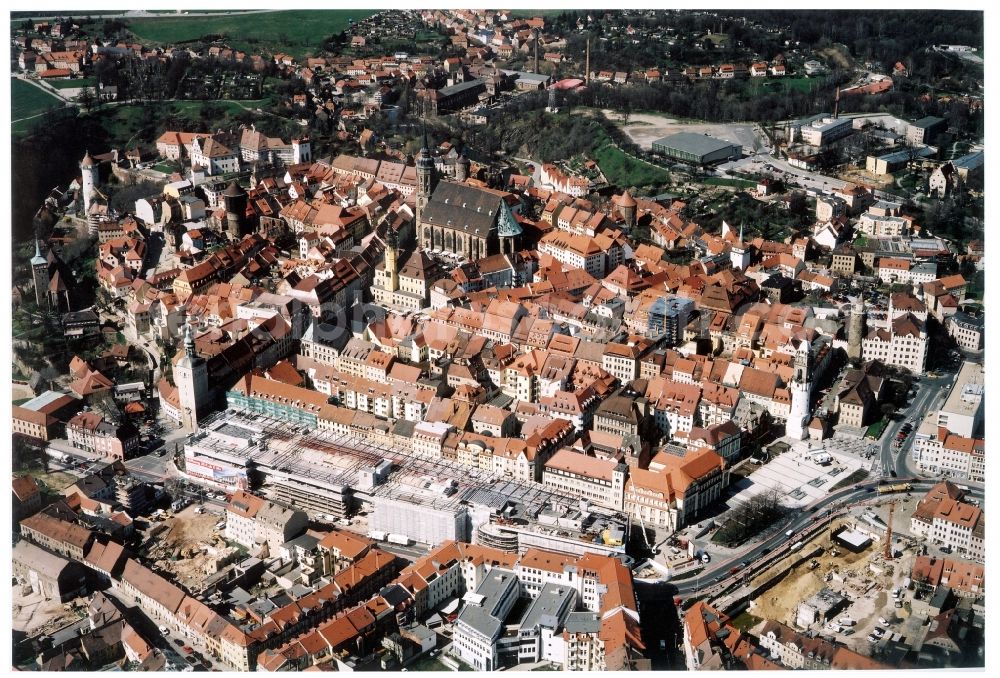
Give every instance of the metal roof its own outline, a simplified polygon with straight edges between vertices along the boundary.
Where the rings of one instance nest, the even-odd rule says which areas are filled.
[[[705,135],[686,132],[682,132],[664,137],[653,142],[654,146],[663,146],[700,156],[740,145]]]

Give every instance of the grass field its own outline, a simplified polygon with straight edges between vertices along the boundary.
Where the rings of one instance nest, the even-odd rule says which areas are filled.
[[[748,180],[738,179],[730,179],[715,177],[710,177],[705,179],[701,182],[707,185],[722,186],[729,186],[739,188],[748,188],[756,186],[756,182]]]
[[[969,283],[966,296],[971,299],[976,300],[982,300],[984,295],[985,285],[985,271],[976,271],[973,275]]]
[[[142,128],[143,110],[144,104],[132,104],[106,108],[93,114],[101,116],[101,124],[108,132],[112,139],[122,144],[137,133]],[[192,117],[198,116],[204,106],[209,105],[214,108],[220,109],[227,115],[234,115],[244,111],[237,103],[222,101],[175,101],[163,104],[163,108],[157,112],[161,118],[169,114],[180,115]],[[259,101],[248,101],[244,104],[251,109],[259,105]],[[168,105],[170,110],[164,110]]]
[[[811,78],[801,77],[795,78],[785,77],[774,79],[751,79],[751,90],[754,94],[758,94],[762,92],[776,92],[794,90],[798,90],[804,92],[808,92],[819,85],[820,80],[816,78]]]
[[[579,11],[584,10],[574,10],[568,7],[560,9],[516,9],[508,11],[508,15],[518,18],[549,17],[554,17],[566,12]]]
[[[883,418],[869,426],[866,432],[866,437],[877,440],[881,437],[884,431],[889,424],[889,420],[883,416]]]
[[[62,102],[52,95],[31,84],[18,79],[11,79],[11,117],[13,121],[43,113],[50,107],[61,107]]]
[[[86,87],[96,88],[97,84],[97,78],[76,78],[78,79],[55,80],[48,81],[50,85],[57,89],[80,89]]]
[[[745,611],[740,614],[731,620],[732,625],[741,631],[748,632],[753,627],[760,623],[761,619]]]
[[[614,185],[639,187],[643,186],[667,184],[671,181],[670,172],[635,159],[625,154],[613,145],[609,143],[598,148],[594,153],[594,157],[608,181]]]
[[[341,32],[350,25],[350,20],[360,21],[374,14],[375,10],[288,10],[241,15],[200,17],[194,16],[131,19],[128,28],[138,37],[144,40],[168,44],[197,39],[207,35],[221,35],[232,48],[250,51],[265,49],[284,51],[298,58],[317,51],[325,38]]]

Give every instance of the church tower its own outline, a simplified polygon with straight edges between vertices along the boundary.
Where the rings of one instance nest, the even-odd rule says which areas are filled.
[[[243,236],[246,220],[247,194],[234,179],[222,194],[223,198],[226,216],[226,229],[232,239],[237,240]]]
[[[396,231],[389,225],[387,229],[386,245],[384,255],[385,280],[388,287],[387,291],[391,292],[395,292],[399,290],[398,275],[398,256],[399,252],[398,235]]]
[[[731,246],[730,253],[731,267],[743,271],[749,266],[750,260],[750,254],[743,237],[743,227],[741,224],[739,240]]]
[[[199,407],[204,408],[209,391],[207,369],[207,364],[195,351],[195,346],[190,324],[188,320],[185,324],[184,339],[184,355],[174,367],[173,374],[178,393],[180,403],[182,426],[187,429],[194,431],[197,427]]]
[[[625,222],[626,229],[630,231],[635,228],[637,220],[637,202],[630,194],[627,188],[619,201],[619,207]]]
[[[436,175],[434,162],[429,147],[425,128],[424,132],[423,145],[419,152],[416,164],[417,184],[416,207],[416,223],[420,225],[422,210],[426,205],[436,185]]]
[[[811,366],[809,341],[801,340],[794,356],[794,376],[790,385],[791,399],[790,412],[786,424],[785,436],[797,440],[802,440],[807,436],[809,419],[809,401],[811,390],[811,377],[810,372]]]
[[[99,168],[94,162],[88,150],[80,163],[80,167],[82,178],[82,190],[84,205],[84,212],[89,215],[90,206],[94,198],[99,180],[98,172]]]
[[[463,153],[456,161],[456,171],[455,175],[456,181],[461,183],[466,181],[469,176],[471,163],[468,157]]]
[[[30,261],[35,292],[36,302],[40,310],[46,307],[48,299],[48,290],[50,281],[49,274],[49,264],[47,259],[41,254],[40,247],[40,242],[36,238],[36,250],[35,255]]]

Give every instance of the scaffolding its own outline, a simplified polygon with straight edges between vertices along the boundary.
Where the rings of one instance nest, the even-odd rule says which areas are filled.
[[[280,495],[290,495],[292,486],[298,486],[299,505],[320,506],[334,494],[367,497],[369,502],[376,496],[428,507],[440,511],[457,513],[470,504],[484,505],[499,512],[498,498],[502,498],[505,505],[518,505],[518,513],[534,523],[543,510],[553,507],[577,508],[582,497],[536,483],[527,483],[448,459],[427,457],[396,446],[379,444],[359,436],[307,428],[264,415],[232,409],[209,416],[204,423],[197,447],[243,463],[265,476],[264,488],[273,490],[284,487]],[[357,489],[361,470],[388,460],[392,465],[392,472],[386,481],[367,491]],[[588,510],[600,522],[617,522],[629,526],[623,513],[591,506]],[[214,432],[232,437],[234,427],[251,432],[246,445],[240,449],[213,436]],[[440,485],[441,480],[454,480],[455,491],[447,493],[430,489],[430,485]],[[305,501],[305,494],[315,494],[316,501]]]

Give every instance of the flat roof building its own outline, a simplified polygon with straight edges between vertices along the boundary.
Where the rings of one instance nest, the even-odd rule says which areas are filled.
[[[878,156],[868,156],[866,162],[866,170],[877,176],[882,176],[906,167],[913,160],[934,156],[936,150],[927,146],[917,149],[906,149],[892,152]]]
[[[739,159],[742,153],[742,146],[706,135],[683,132],[658,139],[652,143],[652,151],[683,162],[694,164],[703,165],[730,160]]]
[[[504,622],[519,597],[520,587],[517,577],[511,571],[494,568],[473,593],[466,593],[463,599],[465,604],[456,621],[454,634],[455,654],[475,669],[481,671],[495,671],[499,661],[499,641],[504,629]],[[515,635],[513,639],[516,644],[519,639]]]
[[[981,428],[983,421],[984,379],[985,375],[982,365],[966,361],[961,368],[946,401],[937,414],[937,426],[945,428],[951,432],[967,438],[973,438]]]
[[[814,624],[824,622],[832,618],[849,603],[848,599],[841,594],[829,588],[825,587],[811,597],[799,604],[797,611],[796,624],[801,628],[805,629]]]
[[[849,118],[823,118],[801,128],[801,136],[803,142],[812,146],[821,147],[847,136],[853,132],[853,121]]]
[[[907,125],[906,136],[907,141],[913,144],[925,144],[932,143],[939,134],[947,130],[948,125],[946,120],[941,118],[928,116]]]

